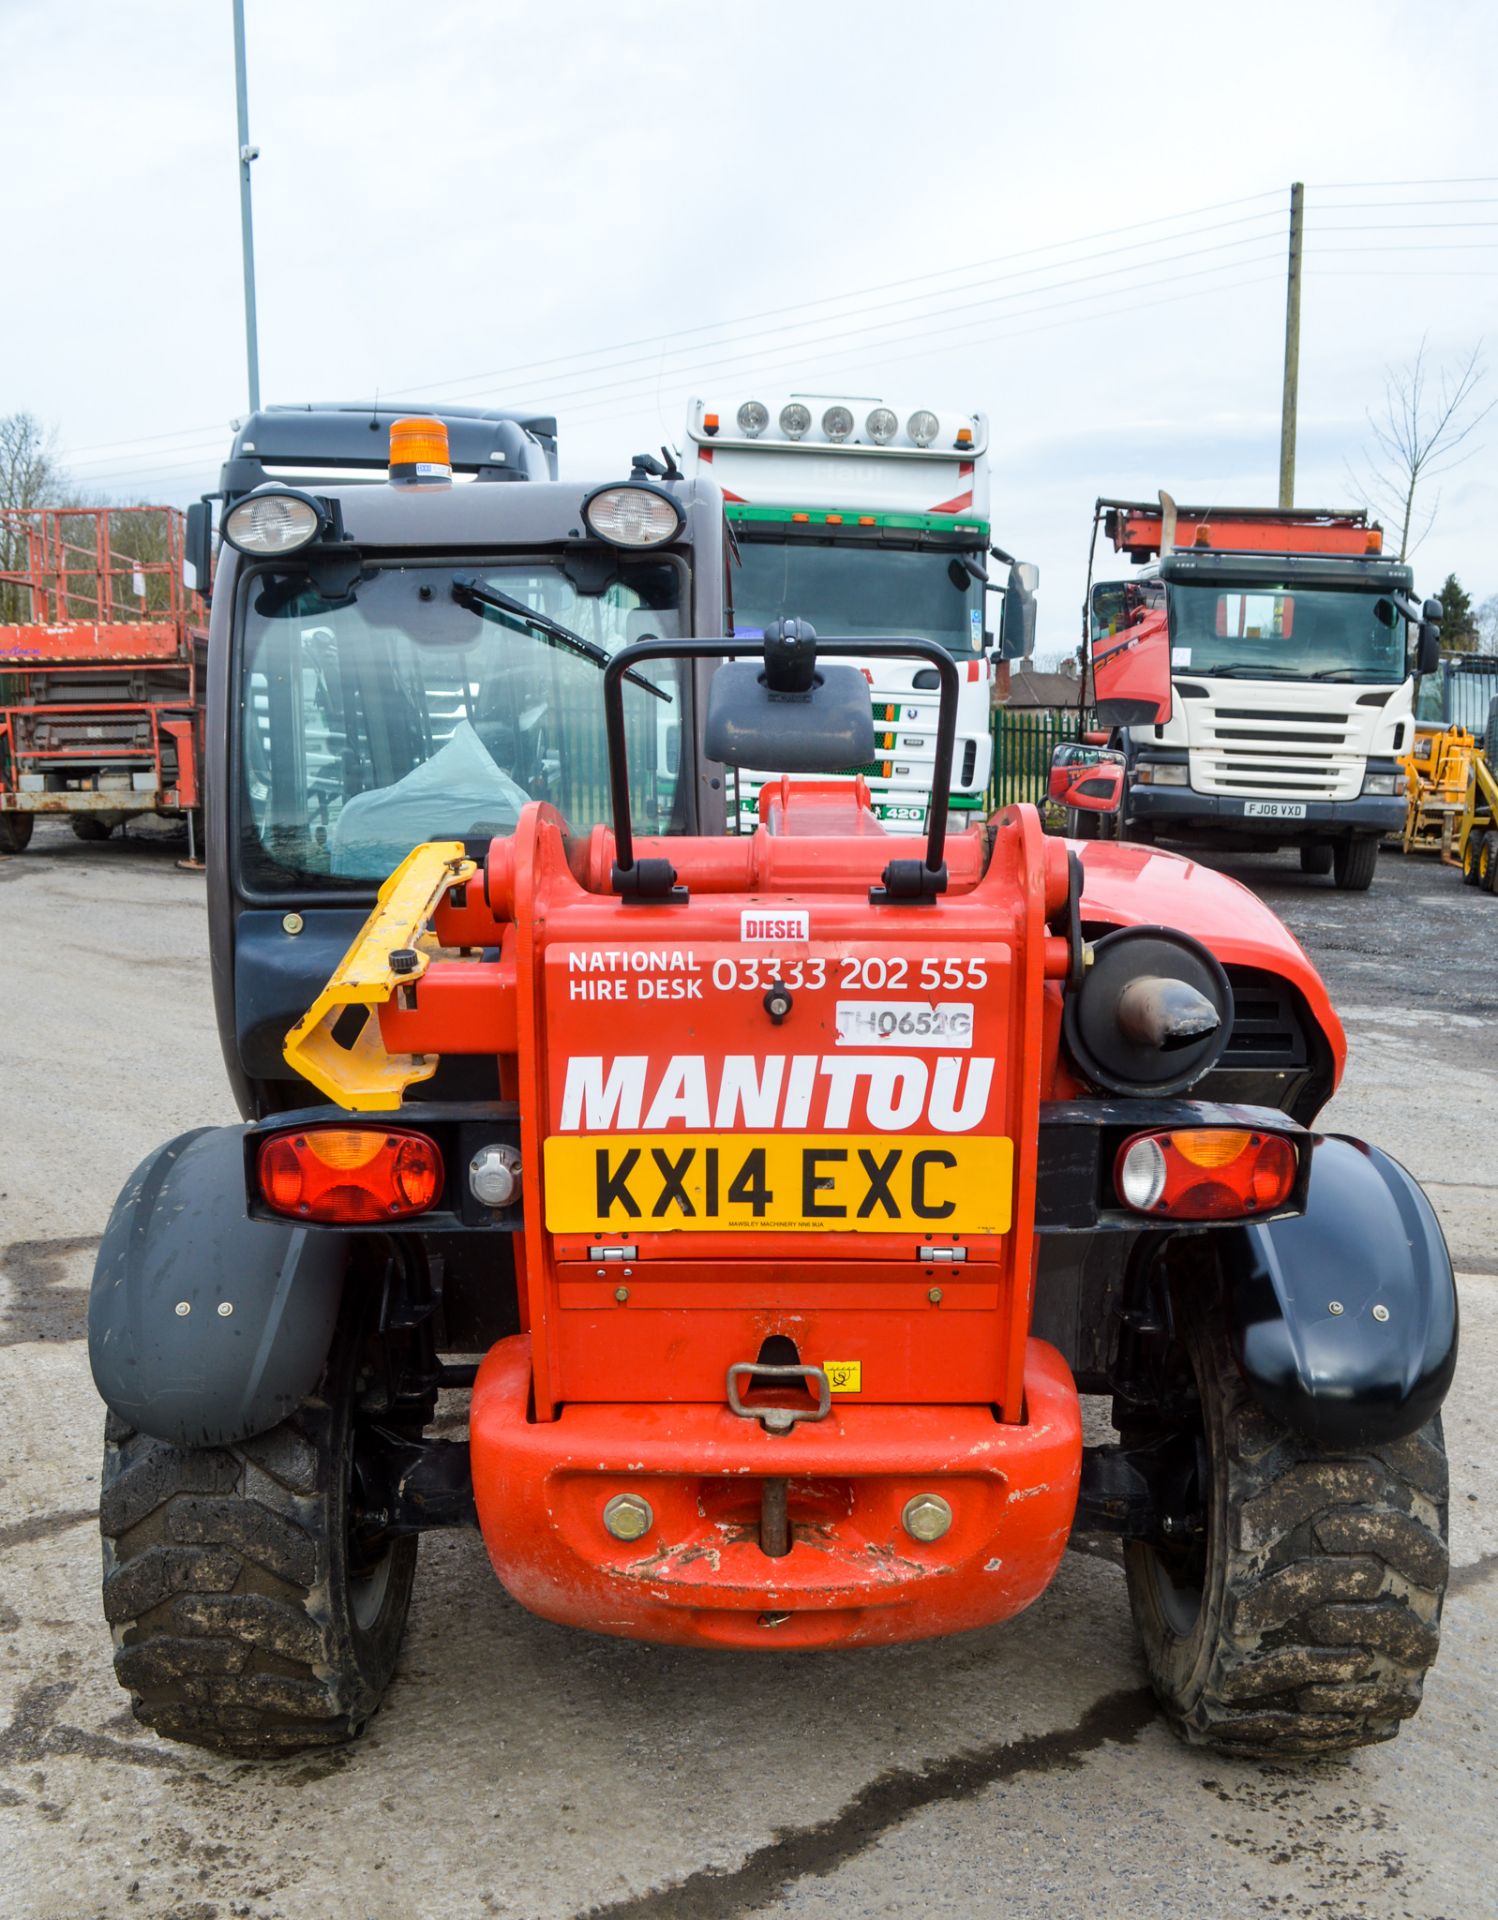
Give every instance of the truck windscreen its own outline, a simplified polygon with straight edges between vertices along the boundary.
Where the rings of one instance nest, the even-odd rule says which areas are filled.
[[[482,839],[511,832],[528,800],[550,800],[578,833],[610,818],[601,671],[595,661],[509,615],[464,605],[452,596],[455,573],[502,594],[611,654],[635,639],[678,637],[685,580],[675,563],[620,558],[612,578],[599,586],[570,555],[568,560],[374,567],[340,598],[323,597],[303,569],[262,568],[246,578],[240,596],[237,832],[242,878],[251,891],[370,886],[382,882],[414,846],[433,839]],[[667,698],[626,681],[624,690],[636,830],[670,831],[680,758],[682,670],[669,660],[640,670]]]
[[[1388,596],[1369,591],[1317,590],[1276,586],[1183,585],[1172,582],[1167,595],[1172,672],[1207,676],[1386,683],[1406,678],[1405,622]]]
[[[756,638],[770,621],[792,617],[808,620],[822,639],[839,635],[930,638],[964,659],[982,650],[983,592],[951,550],[913,550],[862,544],[837,545],[813,540],[772,541],[745,537],[740,529],[740,564],[732,570],[734,632]]]

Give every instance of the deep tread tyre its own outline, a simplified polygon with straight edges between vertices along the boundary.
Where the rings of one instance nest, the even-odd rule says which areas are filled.
[[[34,816],[28,812],[0,812],[0,854],[17,854],[23,851],[31,840],[34,824]]]
[[[1322,842],[1300,845],[1299,860],[1301,871],[1307,875],[1324,876],[1332,872],[1333,864],[1333,849],[1328,843]]]
[[[1378,854],[1378,839],[1372,835],[1357,835],[1336,843],[1333,850],[1333,872],[1335,888],[1346,891],[1366,891],[1370,886],[1375,873]]]
[[[1478,858],[1481,836],[1474,832],[1469,832],[1463,843],[1461,857],[1461,872],[1463,883],[1470,886],[1477,886],[1479,881],[1479,862]]]
[[[1436,1656],[1447,1575],[1447,1470],[1439,1417],[1410,1438],[1362,1452],[1322,1452],[1269,1417],[1253,1400],[1233,1361],[1220,1308],[1182,1293],[1178,1326],[1200,1392],[1208,1482],[1205,1536],[1177,1559],[1137,1542],[1126,1549],[1129,1594],[1154,1689],[1169,1723],[1189,1742],[1249,1756],[1282,1757],[1337,1751],[1390,1739],[1419,1704],[1425,1675]]]
[[[347,1526],[356,1338],[346,1311],[320,1388],[286,1422],[235,1447],[188,1450],[161,1443],[108,1416],[101,1502],[104,1611],[114,1634],[116,1676],[131,1693],[135,1717],[167,1737],[244,1757],[261,1758],[339,1742],[357,1735],[377,1707],[393,1672],[410,1598],[417,1539],[400,1537],[367,1565],[353,1565]]]
[[[1485,892],[1493,893],[1498,879],[1498,832],[1488,831],[1482,835],[1477,851],[1477,883]]]

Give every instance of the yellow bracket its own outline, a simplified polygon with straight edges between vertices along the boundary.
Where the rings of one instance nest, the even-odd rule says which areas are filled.
[[[477,869],[460,842],[438,842],[416,847],[380,888],[376,906],[313,1005],[286,1036],[282,1054],[293,1070],[346,1110],[382,1112],[399,1109],[406,1086],[431,1078],[439,1061],[436,1055],[390,1055],[384,1049],[376,1009],[390,1001],[399,987],[414,984],[424,972],[438,943],[424,928],[442,897],[450,888],[464,884]],[[356,1038],[347,1046],[338,1043],[333,1031],[347,1008],[362,1006],[370,1009]],[[398,974],[390,964],[390,953],[403,949],[415,950],[416,966]]]

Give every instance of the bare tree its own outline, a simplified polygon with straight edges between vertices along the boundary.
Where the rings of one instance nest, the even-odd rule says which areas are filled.
[[[1478,652],[1487,655],[1498,655],[1498,594],[1492,594],[1476,608],[1475,619]]]
[[[57,504],[67,483],[54,453],[55,437],[29,412],[17,412],[0,417],[0,509],[24,509]],[[0,571],[19,569],[24,563],[23,544],[8,516],[0,516]],[[0,580],[0,623],[27,618],[27,599],[22,590]]]
[[[1485,375],[1479,342],[1463,360],[1446,365],[1436,375],[1427,365],[1426,342],[1423,338],[1413,361],[1403,368],[1387,370],[1383,408],[1367,414],[1373,442],[1365,449],[1366,476],[1350,476],[1370,508],[1400,530],[1398,558],[1405,561],[1429,533],[1440,509],[1440,493],[1423,513],[1423,521],[1416,531],[1416,501],[1421,489],[1480,450],[1467,442],[1498,401],[1477,407],[1476,397]]]

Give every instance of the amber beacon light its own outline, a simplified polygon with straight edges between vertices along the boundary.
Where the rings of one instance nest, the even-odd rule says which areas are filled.
[[[405,484],[433,484],[451,480],[451,463],[447,428],[442,420],[424,417],[411,417],[393,421],[390,429],[389,476],[390,482]]]

